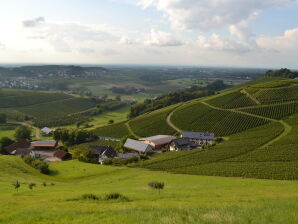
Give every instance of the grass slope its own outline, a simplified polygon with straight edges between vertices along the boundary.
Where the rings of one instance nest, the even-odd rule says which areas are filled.
[[[127,130],[127,125],[126,127],[125,122],[120,122],[122,123],[118,123],[110,125],[97,128],[94,131],[95,134],[99,136],[110,137],[115,137],[120,138],[124,136],[126,136],[130,134],[128,128]]]
[[[170,174],[148,171],[140,169],[134,169],[114,167],[105,167],[82,163],[75,161],[51,164],[51,169],[55,170],[57,174],[49,177],[37,174],[15,157],[0,156],[0,223],[11,224],[69,224],[82,224],[97,223],[118,224],[122,223],[133,224],[149,224],[153,223],[174,224],[186,223],[190,224],[201,223],[205,224],[216,223],[298,223],[298,218],[295,214],[298,208],[298,182],[276,181],[230,178],[206,177]],[[113,192],[118,192],[128,197],[130,201],[107,201],[101,200],[95,201],[75,200],[83,194],[90,193],[101,196]],[[147,183],[154,180],[165,182],[165,189],[160,193],[149,188]],[[10,183],[17,179],[22,182],[20,190],[16,192]],[[37,183],[36,187],[31,190],[25,185],[32,182]],[[46,187],[42,186],[43,181],[48,183]]]

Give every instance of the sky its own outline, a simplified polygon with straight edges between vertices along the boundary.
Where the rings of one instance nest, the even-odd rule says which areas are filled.
[[[27,63],[92,64],[138,64],[220,66],[277,68],[281,67],[298,68],[298,0],[41,0],[0,0],[0,63]]]

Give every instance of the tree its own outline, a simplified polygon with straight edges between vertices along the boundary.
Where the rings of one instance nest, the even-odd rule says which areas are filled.
[[[110,120],[109,119],[108,124],[113,124],[114,122],[114,120]]]
[[[162,182],[158,182],[154,181],[147,184],[153,189],[155,189],[159,191],[159,195],[160,193],[160,189],[161,191],[164,187],[164,183]]]
[[[0,140],[0,153],[2,149],[3,151],[3,148],[12,144],[13,143],[15,142],[11,139],[7,137],[2,137]]]
[[[21,185],[19,181],[18,180],[13,183],[12,184],[17,191],[19,190],[17,189],[19,189]]]
[[[6,123],[7,119],[7,118],[6,114],[2,113],[0,113],[0,123]]]
[[[20,126],[15,129],[15,133],[14,136],[17,141],[26,140],[31,140],[31,129],[29,127],[25,126]]]

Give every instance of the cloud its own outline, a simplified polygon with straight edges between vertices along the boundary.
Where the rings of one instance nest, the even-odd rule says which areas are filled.
[[[258,45],[264,49],[273,51],[278,52],[286,52],[284,51],[291,52],[297,52],[298,50],[298,28],[293,28],[295,29],[290,29],[285,31],[282,36],[274,36],[276,37],[268,36],[263,36],[259,37],[256,41]]]
[[[251,51],[252,49],[250,45],[244,42],[242,42],[226,38],[223,37],[217,34],[213,34],[209,37],[199,36],[197,40],[197,45],[202,49],[216,51],[222,51],[238,53],[245,53]]]
[[[106,49],[102,51],[102,55],[107,56],[113,56],[118,55],[121,53],[112,49]]]
[[[183,45],[183,43],[172,36],[172,34],[161,31],[158,31],[154,29],[152,29],[148,38],[145,40],[145,44],[153,46],[165,47],[174,46],[179,46]]]
[[[89,48],[80,48],[79,51],[81,53],[88,54],[92,54],[96,53],[95,49]]]
[[[278,7],[295,0],[224,0],[139,0],[138,5],[144,8],[150,7],[154,7],[158,10],[164,13],[164,14],[168,19],[172,26],[181,29],[187,29],[191,30],[196,29],[203,30],[218,29],[225,26],[227,27],[231,25],[238,24],[239,22],[248,20],[253,16],[257,16],[262,11],[269,8]]]
[[[35,18],[31,20],[26,20],[22,22],[23,26],[26,27],[34,27],[38,26],[38,25],[43,23],[44,21],[45,23],[45,18],[43,17],[38,17],[36,18]]]
[[[119,41],[120,44],[127,45],[131,45],[140,44],[140,40],[132,38],[126,36],[122,36],[120,40]]]
[[[0,42],[0,50],[4,50],[6,47],[3,43]]]

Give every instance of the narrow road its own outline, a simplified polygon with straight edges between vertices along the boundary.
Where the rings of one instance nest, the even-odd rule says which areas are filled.
[[[171,118],[174,113],[178,107],[174,109],[167,117],[166,121],[168,125],[179,133],[182,133],[182,130],[180,129],[171,122]]]
[[[21,125],[30,127],[31,128],[35,130],[35,136],[37,140],[40,140],[41,139],[40,134],[40,129],[28,123],[24,122],[20,122]]]
[[[239,113],[248,116],[264,119],[269,121],[274,122],[280,123],[283,127],[283,129],[284,129],[282,133],[268,142],[259,147],[258,149],[262,149],[266,148],[276,142],[290,133],[292,129],[292,127],[284,121],[282,120],[276,120],[271,118],[265,117],[258,115],[248,113],[243,111],[239,111],[234,109],[226,109],[217,107],[209,104],[205,102],[201,102],[207,106],[213,108],[211,109],[222,110],[237,113]]]

